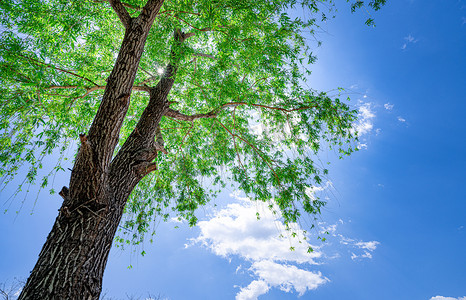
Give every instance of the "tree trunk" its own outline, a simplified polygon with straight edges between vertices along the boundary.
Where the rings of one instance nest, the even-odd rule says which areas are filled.
[[[110,190],[107,196],[112,204],[111,206],[103,207],[99,209],[91,203],[84,203],[72,209],[63,205],[43,248],[39,255],[39,258],[21,294],[20,299],[98,299],[101,291],[103,274],[116,230],[121,218],[124,200],[113,197]]]
[[[150,100],[137,126],[113,160],[113,154],[119,138],[119,133],[128,109],[131,91],[147,37],[151,26],[164,0],[149,0],[137,18],[131,18],[118,0],[109,0],[126,28],[125,34],[119,54],[109,78],[102,100],[88,135],[81,135],[81,146],[78,152],[70,179],[70,188],[63,187],[60,193],[64,200],[58,216],[40,254],[37,262],[18,299],[98,299],[101,291],[103,275],[114,237],[122,216],[124,207],[130,194],[139,181],[148,173],[156,169],[154,161],[161,148],[154,140],[159,123],[168,106],[167,96],[173,84],[174,68],[169,65],[166,74],[155,87],[150,89]]]

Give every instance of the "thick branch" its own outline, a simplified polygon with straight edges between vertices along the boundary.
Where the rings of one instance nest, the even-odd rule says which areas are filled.
[[[141,7],[137,6],[122,2],[122,4],[123,6],[137,11],[141,11],[142,9]],[[109,2],[108,0],[94,0],[95,3],[102,3]]]
[[[164,116],[170,117],[178,120],[187,121],[193,121],[197,119],[204,118],[215,118],[217,114],[215,110],[205,114],[186,115],[179,112],[179,111],[171,109],[169,109],[165,112]]]
[[[131,21],[126,29],[119,53],[112,71],[108,78],[106,87],[103,95],[102,100],[93,122],[89,130],[88,137],[92,144],[97,171],[102,177],[107,176],[107,171],[114,153],[114,149],[118,143],[120,131],[124,121],[130,102],[130,97],[140,60],[143,53],[146,40],[153,22],[163,3],[163,0],[149,0],[143,10],[136,19],[131,19]],[[121,1],[113,2],[116,6],[116,10],[121,11],[118,5],[122,6]],[[128,18],[123,15],[123,19]]]
[[[223,109],[230,107],[235,107],[244,105],[249,106],[265,108],[275,110],[283,111],[288,113],[312,108],[316,107],[318,106],[305,106],[293,109],[288,109],[277,107],[268,106],[259,104],[254,104],[242,102],[230,102],[223,105],[207,113],[203,114],[187,115],[183,114],[176,110],[170,109],[166,110],[164,116],[170,117],[178,120],[185,121],[193,121],[197,119],[204,118],[215,118],[219,112]]]
[[[167,66],[164,73],[156,86],[150,89],[150,99],[148,104],[144,110],[134,130],[129,136],[113,160],[110,167],[111,181],[111,185],[120,180],[131,180],[136,183],[148,173],[136,170],[127,162],[133,162],[145,167],[153,162],[148,160],[140,155],[142,149],[149,149],[154,147],[158,151],[166,152],[163,147],[162,136],[159,124],[161,119],[165,112],[169,107],[169,103],[167,97],[173,85],[175,78],[179,56],[175,55],[174,49],[171,50],[170,62]],[[172,47],[178,47],[184,39],[184,35],[180,30],[176,30],[174,36],[176,41]],[[125,172],[120,171],[126,168]]]
[[[139,15],[137,19],[146,22],[153,24],[152,23],[159,12],[160,9],[163,4],[164,0],[148,0],[148,1],[142,10],[141,14]]]
[[[130,26],[131,21],[131,17],[128,12],[123,5],[120,0],[109,0],[109,2],[113,9],[120,19],[126,29],[127,28]]]

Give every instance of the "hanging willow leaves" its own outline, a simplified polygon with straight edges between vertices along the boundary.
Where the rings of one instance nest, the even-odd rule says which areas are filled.
[[[319,28],[319,24],[335,11],[333,1],[260,1],[254,0],[208,1],[172,0],[164,2],[151,28],[133,85],[130,103],[119,134],[119,145],[115,150],[115,155],[134,129],[148,103],[150,91],[169,72],[167,65],[177,70],[171,74],[175,80],[168,97],[170,106],[164,113],[157,138],[164,143],[164,153],[156,156],[156,164],[133,190],[125,208],[127,218],[123,226],[128,229],[135,243],[140,241],[156,217],[181,216],[194,226],[197,220],[195,212],[227,185],[233,184],[254,200],[267,202],[278,207],[285,223],[296,222],[303,213],[317,215],[325,203],[312,197],[306,191],[309,187],[321,185],[327,173],[315,160],[323,144],[331,144],[344,156],[355,151],[351,144],[356,138],[352,125],[357,115],[345,101],[310,89],[305,84],[309,63],[316,61],[308,42]],[[119,19],[107,1],[36,1],[19,1],[1,0],[0,91],[0,175],[4,185],[17,176],[21,167],[27,168],[26,182],[36,183],[42,159],[56,150],[63,156],[71,141],[77,141],[80,134],[88,132],[98,109],[124,35],[124,15]],[[139,16],[146,1],[129,0],[122,3],[131,18]],[[43,188],[50,184],[49,176],[63,169],[59,161],[50,174],[39,181]],[[366,8],[377,11],[386,1],[367,2]],[[362,0],[351,3],[351,11],[365,6]]]

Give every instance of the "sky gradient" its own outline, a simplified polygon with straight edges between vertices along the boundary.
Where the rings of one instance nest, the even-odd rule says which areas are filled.
[[[233,190],[226,190],[210,205],[200,211],[201,221],[195,229],[176,221],[154,224],[157,228],[153,244],[144,244],[145,257],[139,255],[143,248],[112,249],[104,278],[103,294],[112,299],[125,299],[128,294],[145,299],[150,294],[168,299],[382,299],[466,300],[466,290],[466,0],[435,1],[399,0],[390,2],[375,15],[376,29],[364,26],[364,13],[350,14],[348,6],[339,4],[337,17],[328,21],[319,37],[323,44],[314,51],[318,58],[308,82],[310,88],[327,91],[340,87],[346,88],[344,97],[351,97],[350,105],[359,110],[360,151],[340,161],[330,150],[322,152],[322,161],[331,161],[329,179],[324,189],[311,191],[328,201],[317,227],[307,239],[287,237],[279,220],[258,204],[252,203]],[[13,183],[0,193],[2,209],[10,207],[10,212],[0,215],[0,225],[3,229],[0,241],[0,282],[11,282],[14,277],[25,279],[32,269],[61,204],[61,197],[43,192],[37,197],[34,186],[27,196],[20,194],[11,204],[9,199],[15,187]],[[56,190],[69,183],[68,171],[54,178]],[[324,244],[316,238],[325,231],[329,233]],[[313,245],[314,253],[307,254],[308,245]],[[19,215],[13,212],[21,207],[24,198],[24,205]],[[256,211],[261,211],[261,221],[256,220]],[[53,164],[53,156],[46,163]],[[309,223],[303,220],[303,229]]]

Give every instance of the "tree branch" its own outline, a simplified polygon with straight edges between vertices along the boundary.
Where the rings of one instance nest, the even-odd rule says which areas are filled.
[[[257,107],[265,108],[275,110],[279,110],[281,111],[290,113],[291,112],[303,110],[317,107],[317,105],[309,106],[305,106],[297,108],[292,109],[288,109],[277,107],[270,106],[258,104],[254,104],[243,102],[231,102],[223,105],[216,110],[220,110],[229,107],[234,107],[243,105]]]
[[[122,2],[122,4],[123,6],[137,11],[141,11],[142,9],[141,7],[137,6]],[[102,3],[109,2],[108,0],[94,0],[95,3]]]
[[[204,118],[215,118],[217,114],[216,115],[216,110],[210,112],[205,114],[186,115],[179,112],[179,111],[171,109],[169,109],[165,112],[164,116],[170,117],[178,120],[187,121],[193,121],[197,119]]]
[[[217,58],[211,55],[202,53],[195,53],[197,54],[193,54],[193,56],[202,57],[210,58],[213,59],[217,59]]]
[[[189,14],[199,16],[202,14],[194,12],[180,11],[170,10],[166,10],[164,11],[159,13],[159,15],[164,14],[168,14],[170,12],[178,13]],[[171,15],[170,13],[169,15]]]
[[[149,0],[143,8],[141,13],[138,17],[137,19],[152,24],[152,23],[159,12],[160,9],[164,2],[164,0]]]
[[[288,113],[312,108],[317,107],[317,105],[311,106],[305,106],[293,109],[288,109],[277,107],[268,106],[259,104],[253,104],[242,102],[230,102],[223,105],[207,113],[203,114],[187,115],[183,114],[176,110],[170,109],[166,110],[164,116],[170,117],[178,120],[185,121],[193,121],[197,119],[204,118],[215,118],[219,112],[223,109],[230,107],[235,107],[243,105],[264,108],[286,112]]]
[[[266,163],[269,168],[273,173],[279,184],[280,185],[281,185],[280,180],[272,166],[269,161],[265,159],[262,155],[260,150],[256,147],[253,145],[247,140],[241,136],[235,133],[233,133],[222,123],[217,119],[213,120],[216,121],[234,138],[237,137],[251,147],[258,156]]]
[[[45,88],[48,89],[66,89],[81,88],[81,86],[74,85],[70,86],[72,85],[68,86],[52,86]],[[90,88],[84,87],[88,95],[89,93],[97,90],[103,90],[107,87],[105,86],[101,86],[95,85],[97,86],[89,87]],[[141,91],[150,92],[150,88],[146,86],[133,86],[132,89],[134,91]]]
[[[45,63],[29,57],[18,53],[15,53],[15,55],[25,58],[38,64],[44,65],[45,66],[59,71],[64,72],[77,77],[85,80],[91,83],[96,86],[98,86],[98,84],[87,78],[69,71],[56,67],[50,64]]]
[[[120,19],[123,24],[125,28],[128,28],[130,26],[131,22],[131,17],[126,9],[123,5],[120,0],[109,0],[109,2],[113,9]]]

